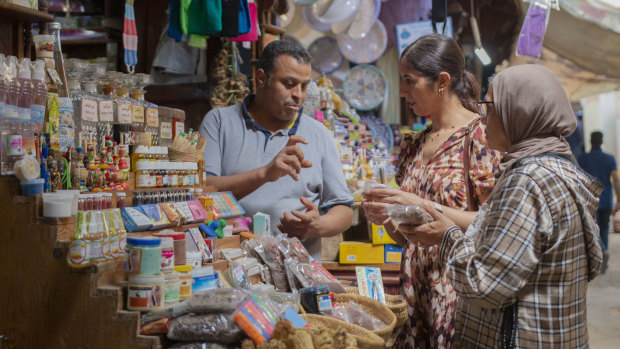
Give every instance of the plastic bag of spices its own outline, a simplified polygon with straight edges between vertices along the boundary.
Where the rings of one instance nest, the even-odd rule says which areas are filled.
[[[224,343],[239,343],[244,337],[244,332],[232,319],[229,315],[223,314],[187,314],[172,320],[170,329],[167,335],[169,339],[181,341],[206,341]]]
[[[278,238],[269,236],[261,238],[261,243],[253,249],[259,254],[261,258],[267,265],[271,273],[273,284],[278,292],[285,292],[289,290],[284,261],[284,257],[278,246]]]
[[[432,221],[432,217],[427,213],[418,205],[411,205],[407,206],[398,204],[392,204],[386,208],[387,213],[397,224],[418,225],[428,223]]]

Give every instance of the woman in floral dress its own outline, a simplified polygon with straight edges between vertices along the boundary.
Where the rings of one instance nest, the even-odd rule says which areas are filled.
[[[396,225],[385,212],[386,206],[396,203],[406,205],[427,203],[441,212],[465,229],[473,220],[478,207],[492,190],[494,185],[494,170],[502,155],[487,148],[483,125],[477,112],[477,105],[479,94],[477,85],[471,74],[465,71],[465,59],[457,43],[447,36],[433,34],[418,39],[403,52],[400,62],[400,94],[417,115],[429,115],[433,125],[417,135],[409,134],[404,137],[399,158],[397,180],[402,189],[374,189],[365,193],[366,201],[363,205],[367,218],[375,224],[383,224],[391,237],[405,248],[401,264],[401,291],[408,304],[409,319],[398,340],[398,348],[454,348],[456,295],[438,259],[438,247],[435,242],[411,241],[399,232]]]

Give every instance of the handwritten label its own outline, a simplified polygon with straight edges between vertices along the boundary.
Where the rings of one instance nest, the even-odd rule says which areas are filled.
[[[145,122],[144,121],[144,107],[142,106],[132,105],[132,109],[131,107],[132,113],[132,122],[141,123]]]
[[[160,138],[163,139],[171,139],[172,137],[172,123],[168,122],[161,122],[160,129]]]
[[[100,101],[99,104],[99,119],[100,121],[113,122],[113,102],[111,101]]]
[[[132,112],[131,105],[129,104],[120,104],[120,102],[117,106],[117,110],[118,122],[121,124],[127,124],[131,123],[132,119]]]
[[[146,109],[146,120],[147,126],[154,127],[159,127],[158,110],[159,109],[150,107]]]
[[[86,99],[82,99],[81,104],[81,116],[82,120],[97,122],[98,118],[97,113],[98,105],[97,101],[90,100]]]
[[[174,138],[175,136],[175,138],[179,135],[184,132],[184,122],[179,122],[177,121],[175,125],[176,125],[175,132]]]

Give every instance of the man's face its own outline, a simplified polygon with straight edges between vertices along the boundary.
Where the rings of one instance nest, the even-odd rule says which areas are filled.
[[[257,80],[258,84],[257,88],[262,90],[258,93],[265,103],[263,104],[269,108],[269,114],[274,118],[283,121],[293,121],[297,116],[304,102],[307,95],[307,87],[311,80],[311,65],[298,62],[294,57],[287,55],[281,55],[276,59],[273,71],[268,77],[261,68],[257,73]]]

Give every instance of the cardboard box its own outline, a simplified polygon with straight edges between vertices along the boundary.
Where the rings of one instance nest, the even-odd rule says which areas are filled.
[[[340,264],[383,264],[384,260],[384,245],[374,245],[369,243],[355,242],[342,242],[340,245],[340,256],[339,260]]]
[[[389,244],[384,246],[385,252],[385,259],[384,263],[399,263],[401,262],[403,249],[400,245],[389,245]]]
[[[385,229],[383,225],[378,226],[373,223],[371,223],[372,239],[372,243],[377,245],[382,244],[396,244],[396,243],[389,235]]]

